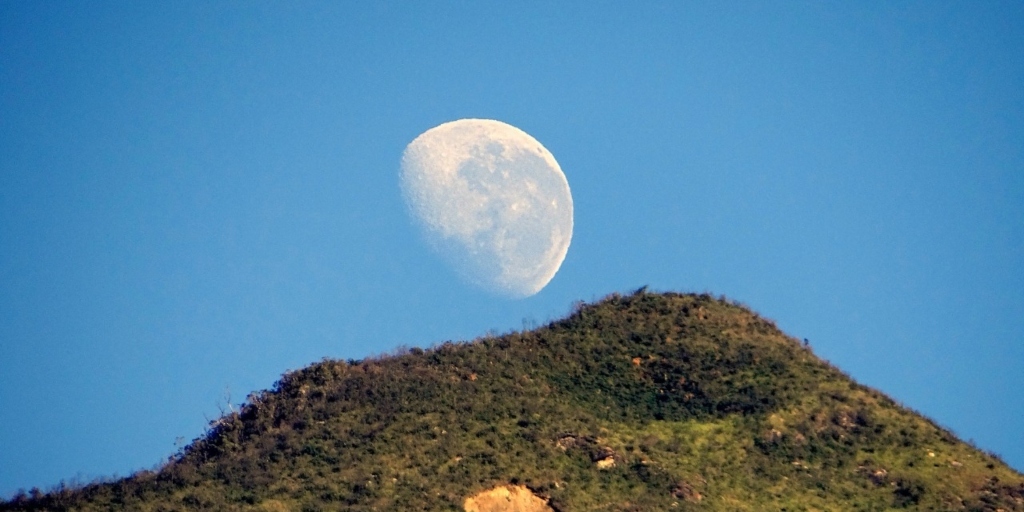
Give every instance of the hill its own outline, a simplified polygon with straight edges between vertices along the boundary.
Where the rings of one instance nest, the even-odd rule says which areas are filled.
[[[1024,477],[995,457],[960,441],[950,432],[877,392],[857,383],[747,308],[706,295],[654,294],[642,290],[628,296],[613,295],[597,303],[579,305],[569,317],[536,329],[358,361],[326,360],[283,376],[271,390],[252,394],[241,410],[216,420],[209,430],[156,471],[144,471],[120,480],[18,496],[0,505],[0,511],[83,510],[173,511],[184,510],[264,511],[391,510],[549,511],[706,510],[1024,510]]]

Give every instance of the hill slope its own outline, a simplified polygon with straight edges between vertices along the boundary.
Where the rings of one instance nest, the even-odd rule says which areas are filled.
[[[578,307],[568,318],[534,330],[361,361],[324,361],[284,376],[272,390],[252,395],[240,412],[226,416],[158,471],[76,489],[61,489],[0,504],[0,510],[228,510],[251,511],[388,510],[514,510],[495,503],[524,503],[518,510],[1024,510],[1024,478],[996,458],[957,440],[952,434],[874,390],[859,385],[762,318],[740,306],[705,295],[655,294],[640,292]],[[467,499],[491,488],[496,494]]]

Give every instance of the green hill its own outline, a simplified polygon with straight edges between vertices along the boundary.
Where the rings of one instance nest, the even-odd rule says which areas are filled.
[[[1024,476],[878,392],[858,384],[756,314],[736,304],[703,295],[637,293],[577,307],[570,316],[538,329],[360,361],[324,361],[285,375],[271,390],[252,395],[240,412],[225,416],[158,471],[143,471],[125,479],[19,497],[0,504],[0,511],[51,510],[385,511],[480,510],[626,511],[631,510],[1024,510]],[[490,488],[498,494],[465,501]]]

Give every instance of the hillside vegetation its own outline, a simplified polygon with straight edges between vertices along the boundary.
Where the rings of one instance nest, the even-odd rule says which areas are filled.
[[[637,293],[577,307],[570,316],[538,329],[360,361],[326,360],[283,376],[271,390],[253,394],[241,410],[217,420],[208,431],[157,471],[143,471],[125,479],[16,497],[0,505],[0,511],[54,510],[371,511],[493,510],[466,498],[506,485],[505,493],[527,502],[526,489],[554,511],[713,510],[1024,510],[1024,476],[878,392],[858,384],[756,314],[736,304],[704,295]]]

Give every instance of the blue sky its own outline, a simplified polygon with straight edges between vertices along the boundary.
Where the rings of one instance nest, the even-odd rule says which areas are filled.
[[[562,317],[574,303],[649,284],[654,290],[709,291],[747,304],[844,370],[1024,470],[1024,270],[1024,5],[1018,2],[669,2],[660,3],[432,2],[403,4],[198,2],[2,2],[0,10],[0,493],[151,468],[199,434],[220,409],[272,384],[284,372],[324,358],[353,358],[514,329]],[[405,211],[398,185],[399,158],[405,145],[430,126],[465,117],[497,119],[519,127],[541,141],[559,161],[573,191],[575,234],[560,273],[536,296],[514,302],[465,285],[427,249]]]

